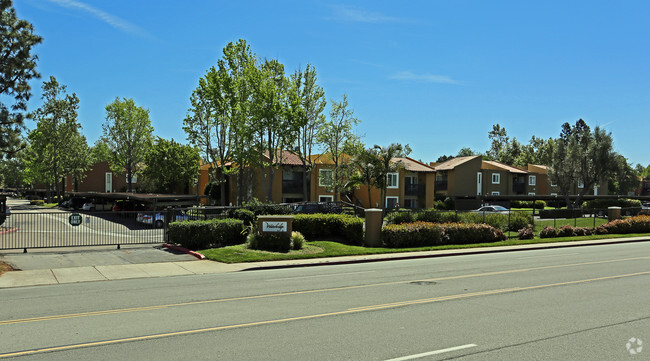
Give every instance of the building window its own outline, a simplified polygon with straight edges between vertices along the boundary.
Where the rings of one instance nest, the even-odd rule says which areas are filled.
[[[529,178],[529,186],[536,186],[536,176],[534,175],[530,175]]]
[[[417,209],[417,200],[415,199],[405,199],[404,202],[404,207],[410,209]]]
[[[500,184],[500,174],[498,173],[493,173],[492,176],[492,184]]]
[[[580,181],[579,179],[577,187],[580,188],[584,188],[584,183],[581,179]]]
[[[398,188],[398,181],[399,177],[398,173],[388,173],[387,176],[387,188]]]
[[[319,172],[319,186],[322,187],[330,187],[333,183],[333,170],[329,169],[320,169]]]
[[[557,183],[553,181],[551,181],[550,184],[551,187],[557,187]]]
[[[399,203],[398,204],[399,197],[393,196],[387,196],[386,199],[386,205],[385,205],[387,209],[392,209],[397,207]]]
[[[495,191],[491,192],[491,195],[495,196],[499,196],[500,194],[500,192],[498,191]]]
[[[333,199],[333,195],[319,195],[319,202],[333,202],[334,198]]]
[[[137,183],[137,175],[132,175],[131,179],[131,183],[133,184]]]

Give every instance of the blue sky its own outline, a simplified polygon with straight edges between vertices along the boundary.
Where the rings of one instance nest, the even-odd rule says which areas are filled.
[[[34,93],[30,109],[40,106],[41,82],[53,75],[80,98],[80,120],[91,145],[101,134],[101,125],[105,120],[105,106],[117,97],[133,98],[137,104],[149,109],[156,135],[185,142],[182,120],[187,113],[191,93],[208,68],[215,64],[227,42],[245,39],[258,56],[281,60],[288,74],[309,63],[315,66],[328,99],[340,100],[344,93],[361,122],[357,130],[367,145],[410,144],[413,149],[412,157],[429,162],[444,154],[455,154],[465,146],[484,153],[489,147],[488,132],[496,122],[504,126],[511,136],[526,144],[532,135],[545,138],[559,136],[561,123],[584,119],[591,127],[600,126],[612,133],[616,150],[635,163],[650,164],[648,141],[650,133],[650,21],[650,1],[607,2],[603,1],[362,1],[352,2],[294,1],[186,1],[13,0],[18,16],[31,22],[44,40],[36,49],[42,79],[31,82]]]

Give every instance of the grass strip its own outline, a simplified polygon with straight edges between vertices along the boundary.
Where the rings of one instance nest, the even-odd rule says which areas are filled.
[[[247,248],[246,244],[198,251],[209,259],[220,262],[227,263],[260,262],[267,261],[301,259],[378,254],[458,249],[490,247],[566,242],[573,241],[607,239],[648,236],[649,234],[627,234],[611,235],[598,235],[574,237],[548,238],[541,239],[537,237],[529,240],[508,239],[504,241],[489,243],[454,245],[446,245],[431,247],[407,248],[369,248],[357,246],[351,246],[329,241],[319,241],[307,242],[303,249],[286,253],[252,250]]]

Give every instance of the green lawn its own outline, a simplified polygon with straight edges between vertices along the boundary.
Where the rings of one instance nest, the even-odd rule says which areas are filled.
[[[627,234],[623,235],[598,235],[575,237],[552,238],[525,240],[511,239],[504,241],[490,243],[457,245],[449,245],[430,247],[396,249],[388,248],[370,248],[344,245],[336,242],[322,241],[307,242],[302,250],[285,253],[251,250],[243,244],[241,245],[198,251],[209,259],[220,262],[228,263],[254,262],[280,260],[303,259],[344,256],[378,254],[439,250],[505,246],[544,243],[564,242],[582,240],[606,239],[645,236],[650,236],[650,234]]]

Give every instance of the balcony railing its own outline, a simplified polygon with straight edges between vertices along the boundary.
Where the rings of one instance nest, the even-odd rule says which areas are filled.
[[[448,181],[446,180],[436,180],[435,183],[435,190],[438,191],[447,190],[448,185]]]
[[[424,196],[426,191],[426,185],[424,184],[407,184],[405,188],[405,195],[412,196]]]

